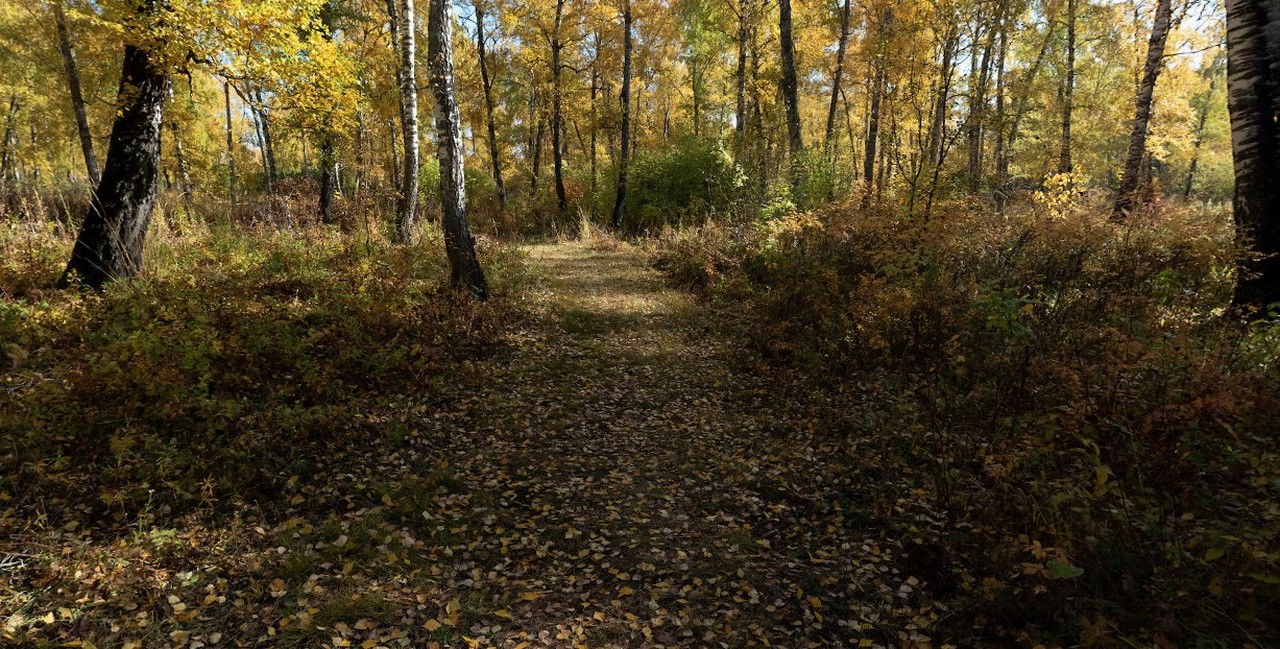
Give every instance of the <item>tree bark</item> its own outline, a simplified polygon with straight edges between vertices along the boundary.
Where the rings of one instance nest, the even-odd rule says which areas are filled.
[[[1164,53],[1167,36],[1171,26],[1172,0],[1157,0],[1157,4],[1144,67],[1144,71],[1135,100],[1135,116],[1131,131],[1122,177],[1113,208],[1112,219],[1121,222],[1133,210],[1142,175],[1143,161],[1146,155],[1146,143],[1155,87],[1158,77],[1164,66]]]
[[[995,171],[996,175],[994,197],[997,214],[1004,217],[1006,202],[1006,191],[1008,180],[1008,165],[1005,135],[1006,101],[1006,62],[1008,51],[1008,13],[1004,12],[997,27],[999,31],[998,37],[996,71],[996,94],[995,101],[996,119],[994,150]]]
[[[872,196],[879,130],[881,96],[885,82],[887,45],[886,40],[892,24],[893,14],[891,9],[885,9],[882,14],[880,24],[877,29],[876,52],[868,115],[868,126],[864,144],[864,153],[863,176],[864,185],[863,208],[868,205]]]
[[[798,102],[798,86],[795,62],[795,49],[792,34],[792,17],[790,0],[779,0],[779,21],[781,56],[781,90],[785,104],[788,133],[789,150],[794,160],[802,152],[803,148]]]
[[[738,13],[736,85],[735,125],[735,141],[736,153],[740,158],[745,150],[746,102],[747,52],[748,48],[750,0],[739,0]]]
[[[90,182],[95,188],[101,179],[99,165],[94,150],[83,98],[79,74],[66,21],[62,0],[55,0],[52,4],[59,41],[59,48],[63,62],[77,124],[79,138]]]
[[[1068,0],[1066,59],[1065,79],[1063,89],[1060,154],[1058,169],[1059,173],[1071,173],[1073,169],[1071,142],[1071,135],[1073,104],[1073,95],[1075,79],[1076,29],[1077,7],[1077,0]]]
[[[1280,0],[1227,0],[1228,104],[1231,121],[1232,147],[1235,174],[1234,215],[1238,240],[1251,249],[1254,255],[1240,262],[1234,304],[1264,309],[1280,300],[1280,181],[1280,92]]]
[[[632,17],[630,0],[623,0],[623,58],[622,81],[620,96],[621,124],[621,139],[619,161],[619,175],[611,220],[614,231],[620,229],[624,218],[630,148],[630,93],[632,70]]]
[[[981,189],[981,178],[984,138],[984,124],[986,113],[987,88],[990,78],[990,63],[994,41],[994,25],[987,32],[980,63],[977,67],[977,79],[970,91],[970,112],[967,132],[968,142],[968,174],[969,190],[971,194],[977,194]],[[978,62],[977,51],[977,42],[973,54],[973,60]]]
[[[456,99],[451,36],[452,21],[450,0],[429,0],[428,58],[435,101],[435,118],[438,145],[437,154],[440,165],[441,198],[443,208],[442,221],[446,251],[451,267],[451,284],[456,288],[466,288],[478,299],[483,300],[488,298],[488,286],[475,251],[474,240],[467,225],[464,164],[459,110]]]
[[[231,92],[230,83],[227,79],[224,83],[224,89],[226,136],[226,143],[228,158],[228,180],[230,207],[235,208],[237,198],[236,189],[236,180],[234,146],[234,138],[230,96]]]
[[[6,113],[5,129],[3,139],[0,143],[0,184],[4,185],[7,191],[10,185],[14,185],[17,181],[16,172],[16,153],[15,149],[16,137],[16,118],[21,106],[16,94],[11,94],[8,109]]]
[[[500,208],[505,210],[506,202],[506,194],[501,169],[501,164],[497,139],[492,92],[492,85],[489,73],[486,52],[485,29],[485,17],[482,0],[474,0],[473,4],[477,26],[477,49],[486,113],[489,149],[493,177]]]
[[[840,32],[837,49],[835,64],[832,76],[832,90],[829,104],[824,137],[824,145],[828,156],[832,155],[833,139],[838,103],[840,97],[845,55],[849,33],[851,12],[851,0],[845,0],[841,12]]]
[[[322,223],[333,223],[333,204],[339,181],[338,174],[337,145],[338,135],[334,129],[326,126],[321,128],[319,135],[321,166],[317,212]],[[333,0],[328,0],[322,5],[321,14],[323,29],[323,37],[328,41],[332,41],[336,30],[336,9]]]
[[[398,30],[399,78],[403,156],[402,187],[399,199],[396,227],[400,242],[407,245],[413,243],[416,226],[420,159],[419,158],[417,105],[415,25],[414,0],[404,0],[398,15],[392,14],[392,22]],[[402,0],[388,0],[388,9],[396,9],[395,5]]]
[[[565,0],[556,0],[554,27],[551,36],[551,55],[553,96],[552,115],[552,141],[554,178],[558,211],[564,213],[568,206],[563,177],[563,153],[562,149],[563,125],[561,72],[561,57],[563,45],[560,39]]]
[[[141,271],[145,236],[157,190],[162,136],[162,116],[169,83],[167,74],[143,50],[129,44],[125,49],[118,95],[120,103],[112,128],[104,172],[72,251],[71,257],[59,284],[64,287],[75,280],[92,289],[100,289],[111,279],[132,277]]]
[[[1217,85],[1218,80],[1216,76],[1211,78],[1208,89],[1202,97],[1203,100],[1198,110],[1196,133],[1186,179],[1183,190],[1183,198],[1189,198],[1192,192],[1195,176],[1198,169],[1199,157],[1202,146],[1213,95]]]

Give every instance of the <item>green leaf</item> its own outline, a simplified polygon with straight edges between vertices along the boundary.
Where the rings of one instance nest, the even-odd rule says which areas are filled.
[[[1073,579],[1082,576],[1085,571],[1081,568],[1064,561],[1048,560],[1046,565],[1054,579]]]

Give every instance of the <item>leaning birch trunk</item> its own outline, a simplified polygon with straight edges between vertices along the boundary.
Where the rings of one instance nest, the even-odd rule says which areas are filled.
[[[59,39],[59,48],[64,65],[76,120],[80,142],[90,182],[95,188],[101,179],[99,165],[94,150],[86,113],[79,75],[62,4],[63,0],[54,0],[53,5],[56,27]]]
[[[459,110],[455,95],[451,33],[452,21],[449,0],[429,0],[428,57],[432,89],[435,99],[435,117],[438,145],[437,154],[440,167],[442,212],[442,221],[446,251],[451,267],[451,283],[456,288],[466,287],[476,298],[483,300],[488,298],[488,288],[467,223],[463,150]]]
[[[77,280],[85,286],[100,290],[109,280],[132,277],[142,269],[144,239],[157,191],[162,134],[162,117],[169,84],[168,76],[144,50],[129,44],[125,49],[118,95],[120,104],[113,124],[103,176],[94,195],[65,271],[59,283],[63,287]]]
[[[1164,66],[1164,53],[1166,40],[1171,24],[1172,0],[1158,0],[1144,68],[1144,72],[1135,102],[1135,116],[1131,131],[1122,178],[1113,208],[1112,219],[1121,222],[1134,208],[1142,174],[1142,162],[1146,153],[1146,142],[1152,109],[1154,91],[1158,76]]]
[[[397,20],[400,62],[399,67],[399,81],[403,153],[402,190],[398,203],[396,227],[400,242],[407,245],[413,243],[416,223],[418,191],[419,159],[416,78],[416,63],[414,0],[403,0],[404,3]],[[389,0],[391,5],[401,0]]]
[[[1263,309],[1280,300],[1280,181],[1280,81],[1280,0],[1227,0],[1228,108],[1230,113],[1235,182],[1233,205],[1238,239],[1252,250],[1254,256],[1241,262],[1234,299],[1235,304]]]

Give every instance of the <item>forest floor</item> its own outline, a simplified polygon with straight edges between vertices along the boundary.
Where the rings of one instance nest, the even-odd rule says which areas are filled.
[[[108,538],[72,531],[46,533],[41,547],[0,548],[10,577],[0,629],[12,640],[98,639],[98,646],[688,646],[939,646],[928,634],[947,610],[931,601],[900,536],[881,523],[918,516],[902,509],[910,488],[891,477],[861,474],[874,458],[854,458],[826,443],[810,404],[741,363],[729,321],[666,283],[641,252],[623,245],[576,243],[529,246],[532,274],[528,320],[506,350],[468,366],[425,403],[406,398],[398,425],[388,424],[386,442],[320,459],[317,472],[292,480],[284,503],[254,505],[234,520],[208,515]]]

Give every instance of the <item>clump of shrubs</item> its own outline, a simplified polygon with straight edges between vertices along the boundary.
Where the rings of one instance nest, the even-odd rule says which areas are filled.
[[[658,262],[675,280],[740,313],[754,357],[780,367],[806,368],[818,395],[850,395],[827,434],[860,452],[848,454],[851,471],[874,467],[909,481],[915,510],[888,533],[917,538],[935,566],[926,585],[957,614],[942,623],[947,637],[970,637],[973,642],[1093,643],[1102,635],[1124,635],[1144,644],[1256,643],[1280,630],[1280,481],[1280,332],[1273,324],[1243,323],[1228,312],[1236,254],[1228,216],[1166,206],[1122,226],[1108,222],[1105,209],[1050,209],[1035,203],[1002,217],[976,209],[936,213],[927,223],[890,213],[834,207],[820,212],[779,212],[746,228],[714,225],[673,234],[663,242]],[[890,498],[901,497],[901,487],[886,485]]]
[[[0,425],[6,444],[0,451],[0,489],[16,512],[41,505],[55,524],[65,507],[90,507],[127,519],[145,504],[176,512],[273,494],[286,476],[302,474],[316,459],[385,434],[398,401],[426,402],[447,383],[467,382],[465,361],[495,352],[518,315],[510,295],[520,291],[521,261],[513,249],[486,245],[482,253],[496,290],[495,299],[479,304],[446,288],[448,272],[438,235],[413,248],[393,245],[377,231],[343,234],[329,227],[192,230],[181,236],[153,236],[145,276],[98,294],[51,290],[69,250],[70,238],[29,223],[8,223],[0,231]]]

